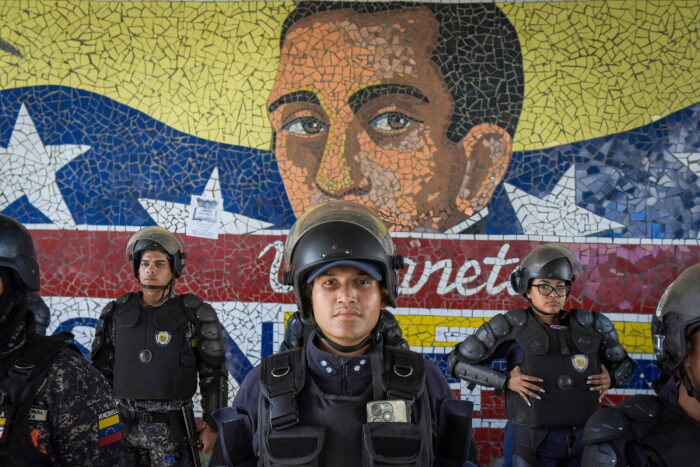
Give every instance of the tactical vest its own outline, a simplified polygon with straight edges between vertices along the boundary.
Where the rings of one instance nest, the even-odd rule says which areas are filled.
[[[261,393],[258,424],[260,459],[259,464],[267,467],[294,466],[330,466],[345,467],[398,465],[407,466],[429,466],[433,464],[432,431],[432,418],[425,383],[425,368],[422,356],[412,352],[385,346],[383,355],[377,352],[369,354],[372,371],[372,384],[360,396],[343,396],[323,393],[306,372],[306,358],[303,347],[276,354],[263,360],[261,366]],[[410,413],[408,422],[368,422],[368,402],[378,400],[408,401]]]
[[[693,459],[697,460],[699,450],[698,445],[700,441],[700,426],[692,420],[679,408],[656,396],[637,396],[657,405],[658,410],[653,427],[647,433],[635,433],[639,443],[646,455],[655,460],[657,464],[673,467],[678,466],[685,466],[693,464]],[[635,420],[631,419],[631,424],[633,431],[637,432]],[[648,417],[639,424],[643,426],[648,423]]]
[[[138,302],[138,295],[130,293],[118,298],[114,312],[115,334],[114,372],[113,387],[114,396],[123,399],[146,400],[189,400],[195,394],[197,382],[197,364],[196,355],[186,338],[186,331],[190,309],[183,304],[183,295],[179,295],[152,309],[142,309]]]
[[[570,316],[568,328],[555,329],[541,324],[533,317],[528,315],[527,321],[515,339],[521,348],[523,356],[521,370],[525,374],[542,378],[543,382],[537,384],[545,390],[540,399],[530,398],[530,407],[516,391],[506,391],[506,403],[509,420],[519,424],[541,428],[561,428],[583,427],[589,418],[598,407],[598,393],[590,390],[587,380],[588,376],[602,372],[599,354],[601,338],[592,326],[582,326],[573,315]]]
[[[51,336],[34,335],[15,357],[6,374],[2,375],[2,389],[5,396],[0,407],[0,419],[4,419],[0,425],[0,465],[9,467],[20,466],[53,466],[48,455],[42,453],[36,449],[30,437],[29,419],[32,405],[39,388],[46,378],[52,363],[63,346],[79,352],[75,346],[68,346],[65,341],[74,337],[69,333],[62,333]]]

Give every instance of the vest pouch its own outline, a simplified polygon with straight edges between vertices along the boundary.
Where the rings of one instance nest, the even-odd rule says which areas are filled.
[[[294,426],[281,430],[270,430],[264,441],[269,458],[264,460],[264,465],[272,467],[300,466],[307,467],[321,467],[321,453],[323,448],[326,428],[318,426]]]
[[[399,465],[409,467],[420,467],[420,462],[423,445],[418,426],[411,423],[393,422],[376,422],[363,424],[363,467],[377,467]]]

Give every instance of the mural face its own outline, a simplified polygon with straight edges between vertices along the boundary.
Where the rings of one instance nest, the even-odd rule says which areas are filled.
[[[285,318],[296,309],[291,289],[279,281],[285,234],[305,205],[329,198],[348,198],[379,209],[393,230],[398,253],[408,260],[399,277],[399,299],[394,312],[411,347],[445,368],[445,353],[495,314],[528,304],[509,287],[508,276],[530,250],[543,243],[559,242],[574,250],[585,268],[563,306],[606,312],[638,367],[632,382],[607,394],[605,404],[645,391],[657,375],[648,321],[665,288],[684,269],[700,260],[700,65],[695,31],[700,6],[695,0],[463,3],[435,4],[292,2],[115,2],[12,0],[0,2],[0,17],[9,25],[0,34],[0,213],[18,218],[33,232],[42,271],[42,296],[52,311],[49,332],[72,331],[83,351],[89,349],[101,309],[112,299],[140,287],[123,255],[129,237],[144,225],[160,225],[176,232],[188,257],[176,287],[178,293],[194,292],[213,304],[224,326],[232,395],[251,368],[280,346]],[[486,389],[469,390],[464,382],[448,380],[456,394],[475,402],[474,425],[482,465],[503,454],[503,398]]]
[[[458,224],[483,209],[506,170],[511,148],[509,135],[497,125],[483,123],[474,128],[459,141],[453,142],[446,136],[455,105],[439,68],[431,59],[437,45],[439,24],[428,8],[417,7],[365,15],[348,9],[319,13],[295,23],[288,31],[281,51],[280,66],[269,100],[270,121],[275,132],[275,151],[287,194],[297,217],[309,206],[331,199],[347,199],[375,208],[395,230],[442,231]]]

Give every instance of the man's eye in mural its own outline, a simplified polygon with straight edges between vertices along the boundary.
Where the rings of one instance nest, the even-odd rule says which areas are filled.
[[[387,132],[398,131],[402,130],[408,127],[411,123],[415,122],[422,123],[402,113],[395,111],[389,111],[381,114],[370,122],[370,126],[378,130]]]
[[[308,117],[300,117],[293,120],[284,126],[283,129],[292,133],[300,135],[315,135],[324,131],[327,129],[327,125],[320,120],[314,117],[306,116]]]

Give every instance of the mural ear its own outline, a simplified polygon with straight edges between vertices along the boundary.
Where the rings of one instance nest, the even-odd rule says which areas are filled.
[[[466,160],[466,168],[460,189],[458,193],[456,203],[460,211],[470,217],[484,208],[488,203],[493,195],[495,189],[504,177],[508,169],[512,150],[512,139],[509,133],[498,125],[485,123],[473,127],[461,142]]]

